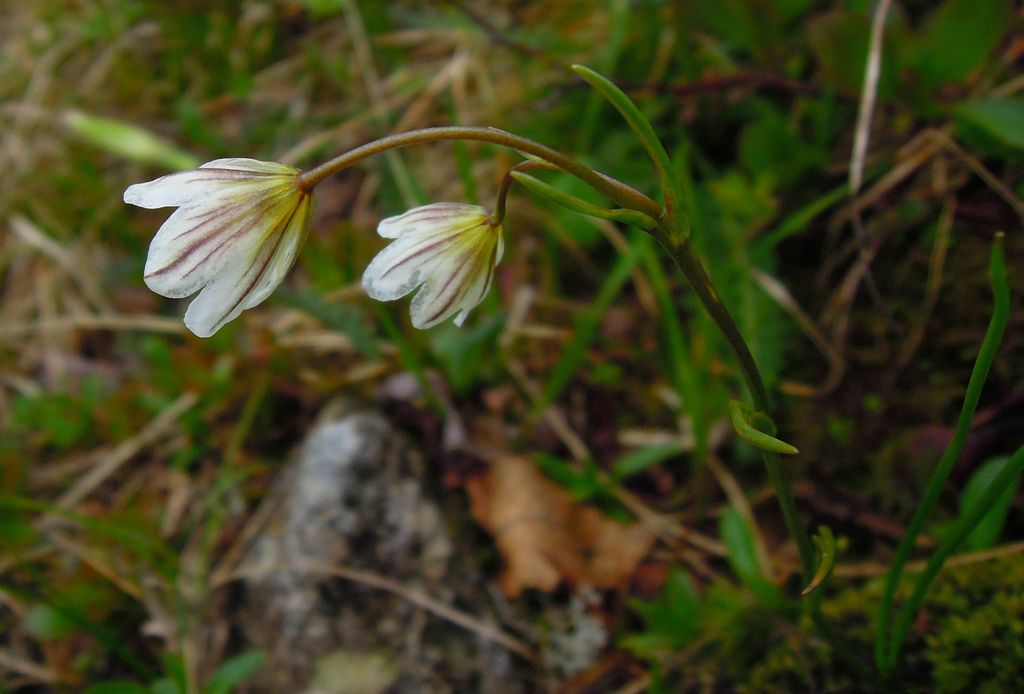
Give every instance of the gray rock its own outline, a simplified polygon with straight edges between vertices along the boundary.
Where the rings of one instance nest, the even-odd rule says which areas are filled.
[[[364,411],[334,412],[315,427],[265,503],[271,505],[269,521],[239,563],[247,577],[235,621],[248,643],[266,653],[265,669],[248,687],[251,692],[316,692],[320,694],[351,692],[526,691],[522,669],[505,649],[424,610],[399,595],[355,581],[330,576],[326,568],[337,566],[378,574],[446,604],[457,605],[479,618],[490,619],[485,582],[467,556],[454,563],[456,542],[431,491],[424,462],[408,441],[379,414]]]

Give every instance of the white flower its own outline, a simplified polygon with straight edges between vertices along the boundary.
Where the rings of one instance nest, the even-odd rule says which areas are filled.
[[[422,329],[432,327],[457,313],[454,323],[461,326],[468,314],[484,297],[490,286],[496,265],[501,259],[503,251],[502,226],[493,224],[484,209],[474,205],[451,203],[437,203],[411,210],[401,215],[385,219],[377,226],[380,237],[396,239],[374,258],[363,274],[362,286],[370,297],[383,301],[396,300],[423,285],[412,301],[411,314],[413,326]]]
[[[179,208],[161,226],[151,243],[145,267],[144,280],[151,290],[168,298],[181,298],[199,292],[184,316],[186,326],[199,337],[208,337],[245,310],[262,302],[278,286],[293,263],[310,225],[313,197],[297,185],[298,170],[282,164],[237,158],[213,160],[197,169],[175,173],[151,181],[130,186],[123,195],[126,203],[150,209],[173,206]]]

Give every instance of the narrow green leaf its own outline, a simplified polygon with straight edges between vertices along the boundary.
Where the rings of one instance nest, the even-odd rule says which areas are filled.
[[[59,507],[55,504],[17,496],[8,497],[0,496],[0,513],[9,513],[9,509],[27,510],[52,514],[73,522],[90,531],[94,532],[120,544],[146,561],[163,575],[169,576],[177,555],[156,535],[139,528],[122,523],[106,521]]]
[[[931,556],[927,565],[916,581],[913,593],[900,611],[894,627],[887,668],[891,669],[896,664],[901,646],[913,620],[929,588],[948,558],[958,549],[971,531],[975,528],[1001,496],[1006,488],[1019,479],[1024,469],[1024,446],[1021,446],[1000,470],[995,478],[978,500],[965,515],[958,519]]]
[[[535,194],[557,205],[581,214],[597,218],[624,223],[647,231],[655,227],[657,222],[644,214],[633,210],[617,209],[608,209],[597,206],[564,192],[553,186],[534,177],[519,171],[512,171],[510,175],[519,183]]]
[[[989,270],[994,302],[993,314],[974,365],[953,437],[928,482],[921,501],[899,545],[891,565],[879,610],[875,649],[876,665],[883,674],[891,671],[895,666],[906,633],[928,586],[941,566],[943,559],[932,568],[932,564],[940,554],[939,548],[933,555],[928,568],[919,578],[912,598],[903,605],[889,634],[896,588],[917,538],[936,505],[944,485],[965,445],[981,393],[1008,322],[1010,297],[1003,247],[1004,234],[998,233],[995,238],[991,254]],[[962,517],[940,547],[947,547],[944,551],[951,553],[958,543],[951,540],[966,527],[968,532],[975,526]],[[1024,449],[1017,453],[1024,459]]]
[[[797,448],[770,435],[754,427],[748,419],[752,418],[746,413],[743,404],[733,399],[729,404],[731,422],[736,433],[745,441],[758,448],[776,453],[788,455],[794,455],[799,452]]]
[[[806,229],[812,220],[846,198],[849,190],[848,183],[843,183],[811,201],[784,219],[768,233],[758,238],[755,243],[758,254],[767,253],[785,239]]]
[[[1012,97],[988,97],[963,103],[955,110],[960,123],[976,127],[1006,145],[1024,150],[1024,98]]]
[[[633,10],[630,0],[612,0],[607,3],[608,16],[606,22],[608,29],[608,35],[601,47],[601,54],[598,59],[601,71],[609,74],[613,73],[630,28],[630,14]],[[592,92],[581,114],[579,129],[579,140],[575,147],[576,151],[591,151],[600,121],[601,107],[600,95]]]
[[[820,588],[830,576],[835,566],[837,555],[836,541],[830,528],[826,526],[819,526],[818,533],[812,537],[818,556],[818,564],[814,575],[809,583],[801,592],[801,596],[808,596]]]
[[[638,449],[618,458],[613,464],[612,472],[615,479],[621,480],[636,474],[681,454],[684,450],[678,444],[671,443],[659,445],[649,446]]]
[[[153,164],[167,169],[180,170],[195,168],[201,163],[195,156],[178,148],[172,144],[135,125],[74,110],[63,112],[62,121],[65,127],[80,138],[115,155],[144,164]]]
[[[723,512],[719,519],[719,532],[728,553],[728,561],[733,570],[743,583],[761,600],[767,604],[776,604],[781,597],[777,589],[765,577],[757,555],[754,531],[741,512],[731,506]]]
[[[977,551],[992,547],[998,539],[1020,482],[1019,474],[1003,491],[1002,495],[990,506],[978,524],[967,536],[966,543],[968,549]],[[996,478],[1000,475],[1009,463],[1008,457],[1002,456],[986,462],[973,473],[964,488],[960,503],[960,517],[962,518],[972,513]]]
[[[698,463],[706,459],[709,428],[705,396],[707,392],[702,383],[703,372],[700,364],[695,364],[686,340],[680,315],[681,311],[670,289],[666,274],[660,262],[661,258],[650,239],[641,236],[638,240],[641,246],[642,259],[660,309],[664,332],[663,347],[667,353],[668,367],[674,379],[674,384],[682,400],[683,406],[690,417],[694,438],[694,458]]]
[[[229,659],[218,667],[206,689],[206,694],[229,694],[239,685],[254,675],[262,665],[264,660],[263,652],[257,651],[251,651]]]
[[[572,69],[607,99],[621,114],[629,126],[637,135],[658,171],[665,203],[668,209],[669,215],[680,227],[673,232],[677,235],[676,242],[681,241],[689,233],[680,188],[675,176],[675,169],[668,154],[650,123],[628,96],[609,80],[593,70],[582,65],[573,65]]]
[[[614,496],[609,485],[603,478],[595,460],[589,458],[579,463],[566,461],[544,453],[538,453],[535,457],[536,462],[543,472],[571,492],[577,501],[600,500],[614,500]]]
[[[763,576],[757,557],[753,532],[743,516],[736,508],[730,507],[723,512],[719,520],[719,533],[728,552],[728,559],[734,571],[743,579],[752,576]]]

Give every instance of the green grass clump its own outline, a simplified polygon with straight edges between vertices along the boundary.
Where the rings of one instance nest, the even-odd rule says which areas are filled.
[[[1024,556],[1017,554],[947,569],[933,586],[906,643],[901,662],[890,684],[900,692],[1004,692],[1024,690],[1024,609]],[[838,662],[825,642],[817,637],[809,620],[802,621],[797,630],[785,637],[750,674],[738,691],[754,694],[771,694],[798,691],[875,691],[876,683],[864,682]],[[824,604],[825,614],[835,628],[861,653],[869,654],[874,638],[874,612],[883,592],[881,580],[873,580],[865,585],[844,590]],[[909,590],[901,590],[898,597],[905,598]]]

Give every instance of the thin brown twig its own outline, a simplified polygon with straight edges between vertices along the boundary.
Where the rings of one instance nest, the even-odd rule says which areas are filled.
[[[193,407],[198,401],[198,396],[193,393],[184,393],[161,412],[135,435],[123,441],[110,452],[103,461],[80,479],[56,501],[55,507],[59,509],[67,509],[75,505],[85,498],[129,460],[142,450],[165,434],[183,414]],[[49,515],[40,519],[40,523],[44,524],[56,517]]]
[[[830,221],[830,229],[838,229],[848,222],[863,210],[877,201],[901,182],[919,169],[939,151],[940,147],[925,131],[915,136],[898,150],[896,156],[897,164],[891,168],[870,187],[861,194],[855,197],[835,214]],[[833,263],[846,262],[844,258],[834,260]]]
[[[64,553],[75,557],[91,568],[125,593],[133,598],[141,601],[143,594],[142,589],[129,579],[117,573],[95,549],[81,544],[59,533],[52,533],[49,537],[50,542],[59,550]]]
[[[780,383],[780,390],[789,394],[804,397],[821,397],[832,392],[841,381],[845,370],[845,361],[839,350],[822,332],[814,321],[802,308],[785,286],[774,277],[756,268],[754,274],[755,281],[766,294],[788,313],[797,325],[825,358],[828,364],[828,372],[822,383],[817,387],[786,380]]]
[[[434,599],[414,589],[409,588],[396,581],[372,572],[338,565],[331,566],[312,564],[298,564],[298,565],[263,568],[240,568],[220,577],[210,587],[217,588],[237,580],[259,578],[280,572],[337,577],[396,595],[423,609],[484,638],[499,644],[534,664],[542,662],[536,652],[526,643],[504,632],[497,627],[480,619]]]
[[[720,461],[714,453],[708,455],[705,462],[726,495],[732,507],[740,513],[749,526],[753,534],[755,550],[766,579],[771,582],[775,582],[776,574],[762,532],[745,494],[736,479]]]
[[[897,356],[895,364],[895,371],[902,370],[910,361],[918,349],[924,337],[927,326],[935,307],[942,282],[944,266],[949,246],[956,206],[956,198],[949,196],[938,221],[935,239],[929,265],[929,271],[923,304],[915,314],[917,319],[912,323],[910,331]]]
[[[977,158],[959,146],[946,129],[930,129],[927,133],[944,148],[958,158],[981,179],[1009,205],[1013,208],[1019,217],[1024,221],[1024,202]]]
[[[150,315],[129,315],[107,314],[105,315],[81,315],[39,320],[27,323],[18,323],[0,327],[0,341],[21,337],[38,333],[53,333],[63,331],[86,330],[138,330],[171,334],[184,334],[186,329],[180,320]]]
[[[968,565],[1017,554],[1024,554],[1024,541],[979,551],[961,554],[950,558],[943,567],[942,571],[946,571],[952,567]],[[869,562],[865,563],[836,566],[834,576],[846,578],[870,578],[882,575],[889,571],[889,565],[881,562]],[[905,571],[911,573],[923,571],[927,564],[926,560],[907,563]]]
[[[856,296],[858,288],[864,278],[869,272],[871,264],[892,231],[886,230],[876,236],[871,246],[864,249],[845,276],[839,287],[834,293],[827,306],[823,322],[827,324],[832,323],[831,341],[835,345],[845,345],[850,316],[850,309]]]
[[[865,73],[855,131],[853,147],[849,169],[850,195],[856,195],[859,191],[863,178],[864,164],[869,143],[872,120],[877,94],[882,56],[882,46],[885,23],[891,4],[891,0],[880,0],[875,10],[872,22]]]
[[[58,684],[59,678],[52,673],[50,669],[23,658],[12,655],[9,651],[4,650],[0,650],[0,669],[5,669],[13,673],[29,678],[33,681],[48,684]]]

